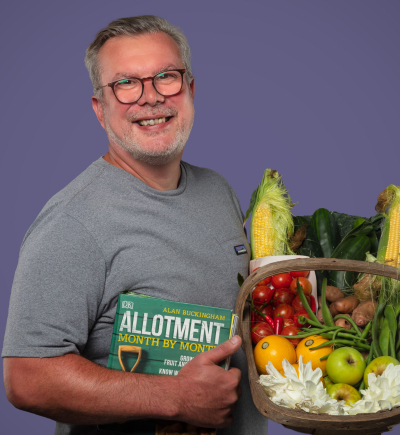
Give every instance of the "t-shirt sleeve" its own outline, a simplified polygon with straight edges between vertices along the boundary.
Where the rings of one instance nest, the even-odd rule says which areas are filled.
[[[85,346],[91,329],[95,321],[104,290],[106,271],[106,266],[101,250],[92,236],[76,219],[61,212],[56,218],[43,222],[34,229],[24,241],[21,251],[12,289],[2,356],[29,357],[54,357],[70,353],[81,354]]]

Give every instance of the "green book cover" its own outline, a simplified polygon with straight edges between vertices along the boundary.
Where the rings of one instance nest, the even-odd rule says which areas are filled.
[[[177,375],[180,369],[198,354],[209,350],[226,341],[236,333],[238,317],[231,310],[193,304],[170,301],[129,292],[125,292],[119,295],[108,364],[108,368],[130,372],[172,376]],[[171,421],[164,423],[146,420],[137,420],[121,424],[99,425],[100,430],[118,433],[132,433],[138,435],[177,433],[206,434],[215,434],[215,429],[194,428],[193,426]],[[226,360],[220,365],[228,370],[230,361]]]

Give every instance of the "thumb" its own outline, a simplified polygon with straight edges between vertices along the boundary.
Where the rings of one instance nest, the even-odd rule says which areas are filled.
[[[229,356],[232,355],[240,348],[242,341],[239,335],[234,335],[231,339],[204,353],[203,356],[207,355],[207,357],[212,363],[217,364]]]

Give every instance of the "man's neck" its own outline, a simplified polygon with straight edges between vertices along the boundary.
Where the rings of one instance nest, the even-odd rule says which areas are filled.
[[[113,149],[110,145],[108,152],[103,157],[104,160],[111,164],[124,170],[142,181],[152,188],[161,191],[175,190],[178,186],[181,174],[180,163],[181,155],[166,165],[155,166],[133,159],[126,151]]]

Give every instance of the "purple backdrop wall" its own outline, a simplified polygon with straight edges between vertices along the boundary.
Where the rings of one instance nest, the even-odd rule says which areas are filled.
[[[215,169],[226,177],[238,192],[243,210],[247,208],[251,193],[260,180],[264,169],[270,167],[280,171],[296,205],[292,212],[299,215],[310,214],[319,207],[364,216],[373,216],[377,196],[389,183],[400,184],[399,164],[400,122],[400,75],[399,28],[400,6],[399,1],[341,0],[278,0],[274,1],[230,0],[192,2],[180,1],[80,1],[25,0],[3,5],[0,18],[0,100],[2,143],[0,178],[1,200],[1,272],[0,337],[4,335],[10,290],[22,239],[29,226],[48,199],[107,150],[107,140],[91,108],[91,85],[83,63],[84,52],[97,31],[113,19],[123,16],[153,14],[162,16],[183,29],[191,45],[196,86],[196,121],[183,158],[190,163]],[[1,432],[8,434],[51,434],[55,425],[52,421],[16,410],[7,401],[2,388],[0,394]],[[288,434],[293,432],[271,422],[270,434]],[[392,432],[400,434],[399,426]]]

